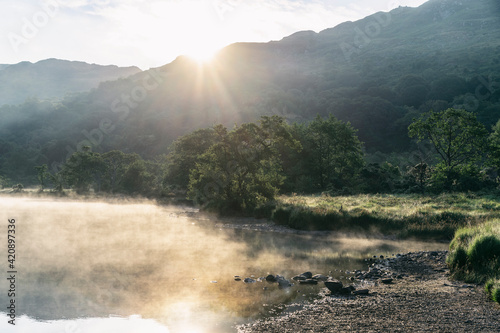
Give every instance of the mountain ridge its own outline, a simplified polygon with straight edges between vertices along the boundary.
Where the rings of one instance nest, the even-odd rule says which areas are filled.
[[[133,66],[127,67],[119,67],[115,65],[104,65],[90,64],[80,61],[73,61],[51,58],[38,61],[34,63],[27,61],[20,62],[16,64],[6,65],[0,65],[0,105],[5,104],[18,104],[23,102],[28,98],[50,99],[61,98],[68,93],[83,92],[98,87],[99,82],[113,80],[135,74],[141,71],[138,67]]]
[[[222,49],[210,64],[201,64],[183,55],[165,65],[112,81],[101,82],[98,87],[88,92],[70,96],[53,105],[33,102],[0,110],[5,125],[0,124],[0,139],[31,153],[10,164],[19,165],[23,161],[28,165],[63,161],[68,153],[90,142],[93,150],[102,152],[117,149],[127,152],[137,152],[147,159],[167,153],[169,145],[181,135],[220,123],[229,127],[245,122],[256,121],[263,115],[281,115],[291,122],[305,123],[318,115],[325,117],[330,114],[353,125],[370,156],[388,156],[395,152],[408,155],[416,148],[407,135],[407,129],[413,118],[432,109],[437,111],[451,107],[464,108],[477,114],[479,119],[489,128],[500,119],[500,17],[497,4],[490,0],[470,1],[432,0],[416,8],[400,7],[386,13],[380,11],[355,22],[346,22],[320,32],[302,31],[268,43],[234,43]],[[112,125],[113,131],[105,134],[100,128],[103,122]],[[94,133],[99,140],[89,141],[89,133]],[[5,159],[0,164],[0,172],[9,162]],[[4,149],[8,154],[17,148]],[[26,143],[37,143],[35,148]]]

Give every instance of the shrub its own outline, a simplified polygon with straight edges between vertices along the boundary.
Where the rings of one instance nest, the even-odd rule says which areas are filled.
[[[479,232],[478,229],[468,228],[462,228],[457,230],[453,239],[450,244],[450,251],[452,251],[459,247],[468,247],[468,245],[472,240]]]
[[[488,222],[482,225],[471,228],[462,228],[457,231],[453,240],[450,245],[450,253],[447,259],[447,263],[454,278],[470,282],[481,283],[486,282],[484,287],[487,294],[495,301],[500,303],[500,262],[500,222],[498,220]]]
[[[447,263],[450,267],[452,271],[456,271],[466,267],[467,265],[467,253],[463,247],[460,247],[456,249],[457,250],[451,252],[447,259]]]
[[[500,239],[493,235],[481,235],[473,240],[468,249],[467,254],[468,258],[470,262],[473,267],[478,268],[484,268],[485,265],[499,266],[498,262],[500,261]]]
[[[484,289],[485,287],[485,292],[490,295],[492,294],[492,291],[495,284],[495,280],[493,279],[489,279],[485,284]]]
[[[491,294],[492,300],[500,304],[500,284],[497,284],[495,288],[494,287]]]

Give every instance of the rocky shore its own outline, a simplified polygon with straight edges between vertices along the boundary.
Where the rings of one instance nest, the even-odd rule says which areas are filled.
[[[325,283],[324,297],[306,306],[301,310],[283,316],[260,320],[237,328],[239,333],[262,332],[474,332],[500,332],[500,307],[495,303],[488,300],[481,286],[471,285],[449,280],[449,273],[445,263],[447,251],[409,253],[390,258],[378,258],[367,271],[354,273],[353,284],[356,289],[349,294],[334,292],[338,286],[333,283]]]

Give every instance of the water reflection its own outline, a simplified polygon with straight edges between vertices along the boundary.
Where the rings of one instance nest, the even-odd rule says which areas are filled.
[[[8,317],[2,314],[0,322],[0,332],[5,333],[35,332],[38,333],[86,333],[109,332],[132,333],[140,332],[157,333],[167,333],[171,332],[166,327],[151,319],[144,319],[139,316],[131,316],[127,318],[114,317],[104,318],[94,318],[71,320],[62,320],[41,322],[28,317],[24,316],[16,320],[16,326],[7,323]]]
[[[296,285],[287,290],[279,289],[277,284],[262,282],[249,284],[234,281],[234,276],[261,278],[269,273],[282,275],[288,278],[306,271],[346,278],[345,269],[353,270],[367,267],[362,258],[383,254],[430,249],[444,249],[447,245],[416,242],[400,242],[359,237],[337,237],[332,235],[290,234],[219,228],[207,220],[200,220],[181,214],[184,210],[178,207],[161,207],[148,203],[54,201],[3,197],[0,201],[0,219],[15,218],[17,227],[18,281],[19,292],[17,296],[18,314],[47,321],[39,325],[60,325],[52,320],[107,317],[111,314],[127,318],[134,314],[154,319],[174,332],[233,332],[233,326],[256,317],[279,314],[283,303],[306,301],[317,296],[320,286]],[[0,304],[7,304],[6,294],[0,293]],[[110,325],[122,323],[114,319],[104,319]],[[6,279],[1,279],[1,289],[6,291]],[[6,227],[1,229],[4,245]]]

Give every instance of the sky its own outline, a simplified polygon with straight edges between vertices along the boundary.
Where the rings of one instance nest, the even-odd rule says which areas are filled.
[[[200,59],[209,58],[216,50],[235,42],[265,42],[281,39],[298,31],[311,30],[318,32],[344,22],[357,20],[379,11],[388,11],[400,6],[417,7],[427,0],[232,0],[15,0],[0,0],[0,64],[11,64],[27,61],[34,62],[50,58],[81,61],[103,65],[134,66],[144,69],[161,66],[170,62],[180,55],[188,55]]]

